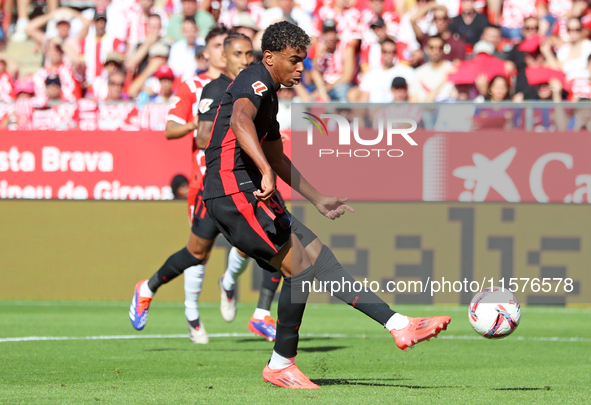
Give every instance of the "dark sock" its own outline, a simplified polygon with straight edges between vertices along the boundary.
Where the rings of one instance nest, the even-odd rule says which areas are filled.
[[[292,277],[284,278],[282,289],[279,297],[276,339],[274,347],[275,352],[284,357],[295,357],[297,354],[297,349],[299,338],[299,328],[301,324],[306,304],[305,301],[308,293],[302,293],[302,281],[307,280],[313,280],[313,265],[297,275]],[[298,301],[292,302],[292,294],[297,297]]]
[[[282,277],[279,272],[270,272],[263,269],[263,280],[259,295],[259,299],[257,307],[258,308],[266,310],[270,310],[271,306],[274,296]]]
[[[319,255],[314,265],[315,271],[315,277],[320,281],[327,281],[330,288],[330,281],[337,281],[341,290],[345,289],[345,291],[337,291],[333,292],[334,296],[358,310],[364,313],[384,326],[387,322],[395,313],[387,304],[371,291],[367,290],[363,290],[356,292],[351,288],[356,280],[344,270],[332,252],[327,246],[323,246]]]
[[[201,264],[202,260],[195,258],[185,247],[169,257],[163,265],[148,281],[148,286],[152,292],[156,292],[159,287],[175,278],[181,274],[189,267]]]
[[[257,306],[257,308],[265,310],[270,311],[271,305],[274,298],[275,292],[267,289],[263,287],[262,286],[259,295],[259,300]]]
[[[278,286],[281,280],[282,276],[280,272],[268,272],[270,271],[263,270],[263,275],[262,288],[264,288],[273,292],[277,291]]]
[[[192,321],[188,321],[191,326],[196,329],[199,329],[200,325],[200,322],[198,317],[197,319]]]

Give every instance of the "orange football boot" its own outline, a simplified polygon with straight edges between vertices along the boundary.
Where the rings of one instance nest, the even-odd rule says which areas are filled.
[[[416,344],[423,341],[428,340],[433,337],[437,337],[440,332],[447,329],[447,325],[451,322],[451,318],[448,316],[441,316],[437,317],[413,318],[408,317],[409,323],[403,330],[393,330],[390,332],[399,348],[405,351],[410,347],[411,348]]]
[[[294,389],[318,389],[320,387],[309,380],[297,367],[295,363],[285,368],[276,370],[270,369],[268,365],[263,369],[263,377],[266,382],[269,382],[276,386]]]

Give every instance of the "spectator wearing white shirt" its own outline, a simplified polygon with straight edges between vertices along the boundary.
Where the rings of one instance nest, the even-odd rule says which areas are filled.
[[[444,53],[444,41],[440,36],[434,35],[428,39],[425,49],[430,60],[415,70],[414,79],[410,82],[409,95],[410,102],[423,102],[428,103],[438,101],[443,101],[449,98],[453,89],[453,85],[446,79],[453,66],[452,63],[443,59]]]
[[[349,91],[348,99],[353,102],[387,103],[393,101],[393,95],[386,83],[390,84],[397,77],[402,77],[408,82],[412,81],[414,74],[414,70],[407,66],[399,65],[395,65],[396,51],[396,45],[394,41],[390,39],[385,39],[381,44],[382,61],[383,66],[372,69],[365,73],[358,88],[354,88]]]
[[[203,41],[197,39],[198,29],[194,19],[190,17],[186,17],[183,23],[181,31],[184,39],[177,42],[172,45],[168,63],[175,76],[180,76],[195,72],[197,69],[197,63],[194,56],[198,45],[202,45]]]

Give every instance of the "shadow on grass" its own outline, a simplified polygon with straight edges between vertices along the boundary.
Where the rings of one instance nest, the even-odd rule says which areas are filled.
[[[319,352],[330,352],[334,351],[348,348],[348,346],[321,346],[317,347],[302,347],[298,348],[298,351],[303,352],[312,352],[310,353]]]
[[[208,348],[207,345],[198,345],[188,348],[160,348],[144,349],[145,352],[155,352],[178,351],[197,352],[201,351],[214,352],[269,352],[270,349],[241,349],[237,348],[235,349],[231,348],[215,349]]]
[[[463,387],[451,386],[426,386],[403,384],[388,383],[388,381],[392,382],[406,380],[402,378],[392,378],[388,379],[313,379],[312,381],[320,386],[343,385],[349,386],[354,385],[385,387],[394,387],[414,389],[429,389],[452,388],[461,388]]]
[[[551,390],[551,387],[547,386],[543,387],[523,387],[503,388],[494,388],[491,390],[500,391],[529,391],[542,390],[540,391],[547,390]]]

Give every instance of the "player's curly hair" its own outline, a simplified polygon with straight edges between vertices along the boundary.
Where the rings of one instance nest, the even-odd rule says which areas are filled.
[[[261,44],[262,51],[280,52],[289,47],[290,47],[296,50],[305,49],[310,45],[310,38],[301,28],[296,25],[286,21],[282,21],[271,25],[266,29],[262,37]]]

